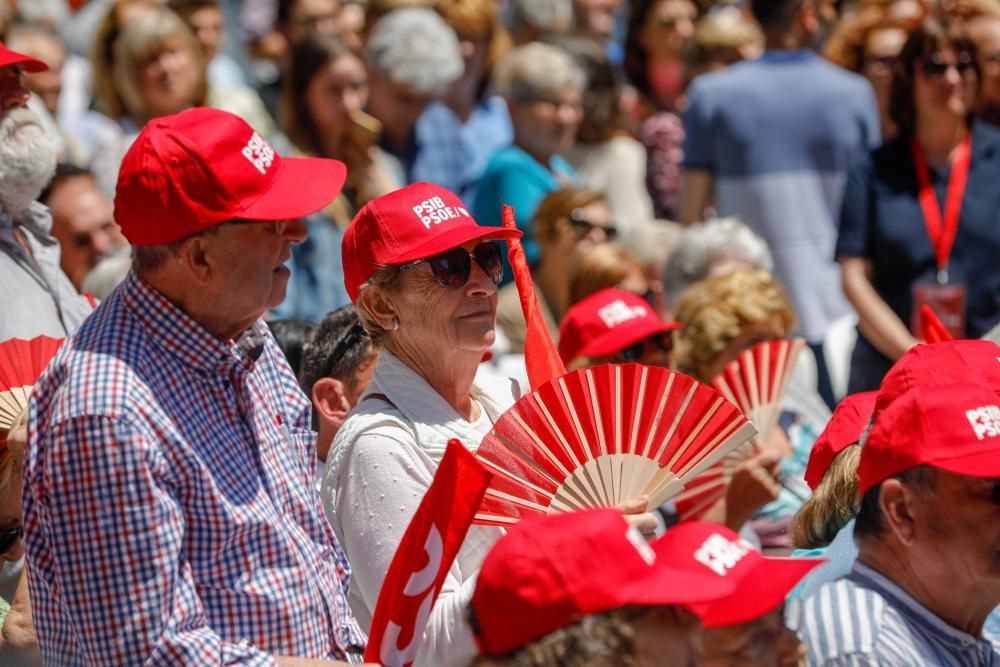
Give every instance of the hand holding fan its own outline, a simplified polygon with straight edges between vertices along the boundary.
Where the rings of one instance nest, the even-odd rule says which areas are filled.
[[[9,430],[17,416],[27,405],[34,384],[62,343],[64,339],[55,339],[45,336],[39,336],[30,340],[14,338],[0,343],[0,432]]]
[[[610,364],[574,371],[545,383],[521,399],[498,420],[477,451],[477,457],[494,475],[476,518],[477,523],[508,525],[528,516],[590,508],[616,506],[644,495],[650,497],[649,507],[657,507],[684,488],[685,483],[755,435],[756,430],[738,409],[713,389],[683,374],[646,366]]]
[[[679,515],[683,520],[696,519],[723,497],[733,470],[749,457],[762,442],[767,442],[777,428],[783,397],[798,356],[805,343],[803,338],[764,341],[743,352],[733,361],[728,364],[723,372],[713,380],[712,385],[743,412],[758,430],[756,441],[738,448],[726,456],[720,463],[692,482],[676,500]]]

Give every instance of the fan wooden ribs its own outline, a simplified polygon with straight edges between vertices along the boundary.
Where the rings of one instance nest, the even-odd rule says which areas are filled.
[[[616,506],[645,495],[653,508],[680,492],[686,483],[756,434],[756,429],[736,407],[722,397],[719,392],[684,375],[657,368],[634,365],[604,365],[569,373],[545,384],[521,399],[498,420],[479,447],[477,457],[495,474],[477,517],[477,522],[498,525],[512,524],[525,516],[606,506]]]

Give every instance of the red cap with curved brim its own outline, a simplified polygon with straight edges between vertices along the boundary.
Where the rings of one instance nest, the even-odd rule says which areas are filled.
[[[823,431],[817,438],[811,451],[804,477],[811,489],[816,489],[836,455],[849,446],[858,442],[873,413],[878,392],[873,391],[854,394],[846,397],[837,407]]]
[[[346,231],[342,243],[342,259],[346,289],[352,301],[356,303],[361,285],[381,267],[401,264],[430,257],[474,240],[520,238],[522,232],[499,227],[479,226],[458,197],[446,189],[430,183],[415,183],[372,200],[360,210]]]
[[[36,73],[49,70],[48,65],[42,61],[32,57],[9,49],[0,41],[0,68],[15,65],[21,66],[27,73]]]
[[[483,655],[503,655],[578,621],[584,616],[632,605],[658,606],[683,605],[717,599],[730,595],[735,587],[732,582],[709,571],[697,572],[692,566],[677,567],[674,562],[693,559],[693,551],[662,560],[654,543],[648,545],[635,528],[630,528],[619,511],[602,509],[522,520],[497,542],[484,560],[471,601],[476,623],[476,638]]]
[[[859,495],[863,495],[875,485],[918,465],[924,465],[962,475],[981,478],[1000,478],[1000,401],[994,389],[978,383],[978,377],[964,383],[917,387],[891,403],[883,411],[876,413],[874,423],[863,447],[858,471]]]
[[[569,309],[560,326],[559,353],[564,364],[568,364],[578,357],[597,357],[615,353],[654,334],[682,328],[680,323],[663,321],[654,312],[648,303],[638,295],[617,288],[605,288],[583,299]]]
[[[124,157],[119,173],[115,201],[115,218],[131,245],[152,246],[173,242],[233,219],[268,221],[295,219],[316,212],[331,202],[340,192],[346,177],[346,166],[339,161],[319,158],[290,158],[280,156],[251,126],[234,114],[210,108],[196,108],[152,120],[143,129]]]
[[[676,569],[684,569],[694,576],[708,575],[731,584],[734,590],[730,595],[687,605],[699,617],[707,629],[744,623],[760,617],[778,608],[790,592],[810,571],[823,563],[822,559],[766,557],[728,528],[713,523],[692,521],[682,523],[669,529],[663,537],[652,545],[659,562]]]

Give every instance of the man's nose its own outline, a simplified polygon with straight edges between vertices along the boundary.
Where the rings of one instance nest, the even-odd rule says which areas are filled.
[[[298,244],[304,242],[308,235],[307,229],[302,219],[296,218],[285,222],[283,230],[283,234],[288,240],[294,244]]]

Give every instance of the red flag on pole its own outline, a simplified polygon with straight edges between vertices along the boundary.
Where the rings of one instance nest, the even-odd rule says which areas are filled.
[[[527,325],[525,343],[525,364],[532,391],[537,389],[546,382],[565,374],[566,371],[540,310],[523,248],[519,239],[507,240],[508,246],[508,255],[517,287],[523,312]],[[515,214],[513,207],[503,205],[502,214],[504,226],[510,229],[516,229]]]
[[[954,338],[930,306],[926,303],[921,306],[920,317],[922,336],[927,343],[934,343],[954,340]]]
[[[379,594],[369,634],[369,642],[364,656],[366,661],[379,663],[387,667],[405,667],[412,663],[416,655],[433,606],[447,573],[461,546],[492,476],[485,468],[458,440],[451,439],[429,489],[409,525],[393,558]]]

